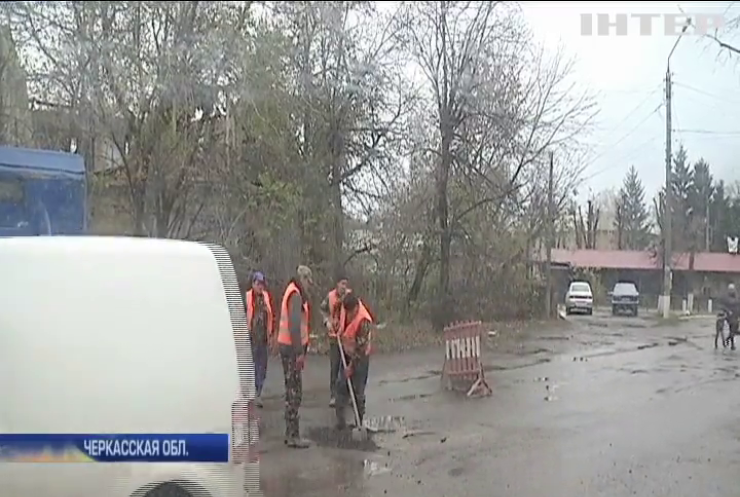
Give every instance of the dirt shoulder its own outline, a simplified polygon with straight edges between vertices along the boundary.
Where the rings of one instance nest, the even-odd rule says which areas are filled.
[[[484,348],[503,353],[513,353],[517,351],[520,343],[528,341],[540,334],[545,330],[549,333],[561,333],[569,328],[569,324],[563,320],[543,321],[532,320],[524,321],[487,322],[483,324],[483,338]],[[443,334],[433,331],[430,324],[422,322],[407,325],[389,324],[385,327],[374,331],[373,340],[373,346],[375,353],[388,354],[442,347],[443,343]],[[312,338],[312,353],[319,355],[325,355],[328,351],[328,341],[324,335],[314,334]]]

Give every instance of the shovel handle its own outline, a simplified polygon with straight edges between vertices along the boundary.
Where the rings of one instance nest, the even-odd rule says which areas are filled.
[[[351,378],[347,378],[347,383],[353,408],[353,412],[358,430],[363,428],[360,424],[360,418],[355,394]],[[341,340],[338,340],[338,346],[342,363],[345,370],[347,369],[347,362],[345,353],[342,345]]]

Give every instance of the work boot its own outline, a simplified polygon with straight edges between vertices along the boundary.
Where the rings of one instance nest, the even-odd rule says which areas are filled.
[[[292,448],[302,449],[309,448],[311,445],[310,441],[307,440],[300,437],[293,437],[286,440],[286,444]]]
[[[294,434],[299,432],[297,430],[293,430],[291,426],[286,426],[286,428],[284,438],[284,443],[285,445],[289,445],[294,438],[297,438]]]
[[[336,399],[333,395],[330,399],[329,403],[329,407],[332,408],[334,408],[336,405]]]

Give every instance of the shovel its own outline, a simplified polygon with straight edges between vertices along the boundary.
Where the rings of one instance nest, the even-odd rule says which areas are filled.
[[[355,428],[353,428],[351,436],[354,441],[361,442],[367,441],[368,437],[368,433],[366,428],[362,423],[360,419],[355,393],[351,378],[347,378],[347,384],[350,395],[355,421]],[[343,367],[346,372],[347,369],[347,362],[341,339],[338,342],[338,346]]]

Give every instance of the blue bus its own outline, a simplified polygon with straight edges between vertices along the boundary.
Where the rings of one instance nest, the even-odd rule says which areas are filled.
[[[84,160],[80,155],[62,152],[11,147],[0,147],[0,236],[37,236],[60,235],[80,235],[87,233],[87,186]]]

